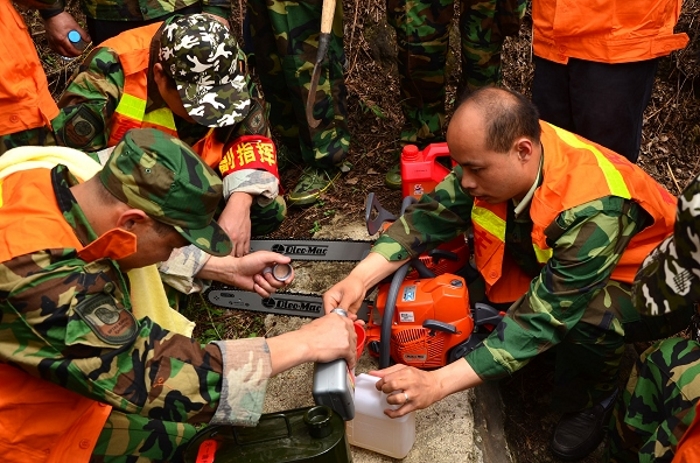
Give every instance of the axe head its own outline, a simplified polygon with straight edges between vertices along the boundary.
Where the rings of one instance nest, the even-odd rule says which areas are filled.
[[[316,119],[313,114],[314,110],[315,100],[316,91],[318,83],[320,77],[321,69],[320,61],[318,59],[314,66],[313,72],[308,93],[306,105],[306,115],[307,123],[309,127],[314,128],[318,127],[321,121],[320,119]]]
[[[316,128],[320,124],[321,120],[316,119],[313,114],[316,97],[316,93],[321,71],[321,65],[328,51],[330,40],[330,32],[326,32],[325,27],[330,31],[330,24],[332,20],[332,16],[331,16],[326,27],[322,24],[322,29],[319,38],[319,45],[311,79],[306,105],[306,114],[307,124],[312,128]]]

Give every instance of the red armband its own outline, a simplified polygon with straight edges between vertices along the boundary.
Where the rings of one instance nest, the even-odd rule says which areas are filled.
[[[221,162],[219,164],[219,170],[224,177],[236,171],[247,169],[261,169],[271,173],[280,181],[277,163],[277,151],[275,145],[271,139],[261,135],[247,135],[239,137],[225,145]]]

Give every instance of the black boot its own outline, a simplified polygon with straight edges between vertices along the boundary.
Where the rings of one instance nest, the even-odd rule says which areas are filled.
[[[565,461],[574,461],[582,459],[596,449],[603,439],[613,409],[617,391],[602,402],[584,410],[563,415],[556,427],[550,446],[552,453],[558,458]]]

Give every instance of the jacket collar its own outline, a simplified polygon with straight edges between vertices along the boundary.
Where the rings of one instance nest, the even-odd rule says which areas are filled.
[[[530,204],[536,190],[541,184],[542,176],[544,153],[544,148],[542,148],[538,170],[536,178],[533,184],[530,188],[527,193],[521,201],[517,201],[513,198],[513,203],[515,207],[514,211],[515,217],[518,217]]]

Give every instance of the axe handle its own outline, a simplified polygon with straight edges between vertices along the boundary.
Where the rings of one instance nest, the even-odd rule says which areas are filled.
[[[334,18],[336,5],[336,0],[323,0],[321,16],[321,27],[318,41],[319,43],[309,88],[309,92],[306,103],[306,114],[307,124],[312,128],[318,127],[321,121],[315,118],[313,114],[317,84],[320,77],[320,66],[328,51],[330,40],[330,34]]]
[[[321,25],[320,30],[321,34],[328,34],[331,32],[333,20],[334,19],[336,4],[336,0],[323,0],[322,6],[321,21]]]

